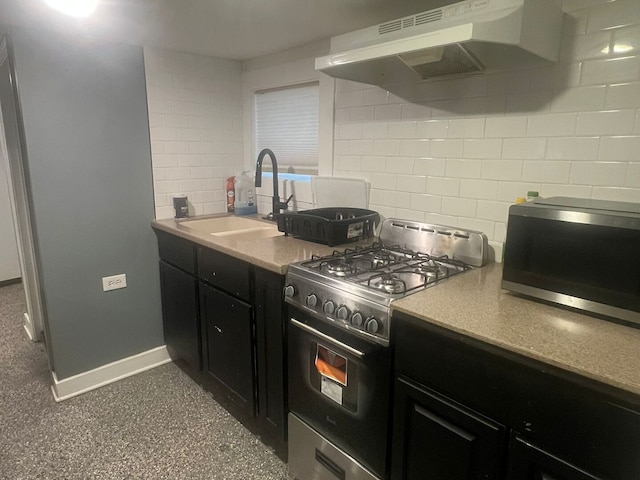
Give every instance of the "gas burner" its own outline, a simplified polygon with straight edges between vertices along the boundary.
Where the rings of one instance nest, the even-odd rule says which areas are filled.
[[[380,275],[374,275],[368,279],[368,285],[374,288],[385,292],[391,294],[403,293],[407,290],[406,283],[395,275],[389,273],[385,273]]]
[[[396,259],[395,256],[385,251],[376,251],[372,252],[370,260],[372,268],[376,269],[388,266],[394,263]]]
[[[425,276],[429,279],[433,279],[436,280],[444,278],[449,275],[449,270],[445,267],[441,265],[435,264],[432,262],[423,262],[416,266],[413,271],[418,274]]]
[[[341,277],[354,272],[355,267],[351,262],[346,259],[337,259],[328,262],[324,265],[328,274],[336,276]]]

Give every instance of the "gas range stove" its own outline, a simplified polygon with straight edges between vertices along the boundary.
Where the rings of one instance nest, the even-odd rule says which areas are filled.
[[[322,320],[384,345],[389,343],[390,306],[394,300],[425,289],[449,277],[486,264],[488,238],[480,232],[396,219],[386,219],[382,224],[378,242],[366,247],[349,248],[323,257],[314,257],[309,260],[294,264],[289,267],[284,293],[286,301]]]

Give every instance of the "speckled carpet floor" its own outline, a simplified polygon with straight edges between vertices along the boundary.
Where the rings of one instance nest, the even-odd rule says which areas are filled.
[[[285,464],[178,368],[170,363],[60,403],[54,402],[50,389],[50,375],[43,344],[30,343],[22,327],[22,317],[25,310],[22,284],[0,287],[0,479],[150,479],[291,480]]]

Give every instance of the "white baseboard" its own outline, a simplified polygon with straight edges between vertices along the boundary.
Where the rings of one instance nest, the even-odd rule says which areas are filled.
[[[23,326],[25,330],[27,335],[31,341],[34,341],[34,338],[31,332],[32,332],[32,327],[29,315],[25,311],[24,316],[24,320],[25,322]]]
[[[136,374],[164,364],[171,361],[165,345],[152,349],[96,368],[58,381],[56,373],[52,371],[53,383],[51,387],[55,401],[59,402]]]

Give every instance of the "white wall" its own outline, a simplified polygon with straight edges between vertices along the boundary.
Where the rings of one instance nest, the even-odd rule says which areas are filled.
[[[173,195],[181,193],[189,195],[190,215],[226,212],[225,179],[242,171],[243,155],[241,81],[241,62],[223,60],[202,56],[144,48],[151,139],[156,218],[172,218],[175,213],[172,204]]]
[[[371,208],[384,215],[480,230],[487,234],[500,256],[509,204],[529,190],[539,191],[542,196],[560,195],[640,202],[640,2],[636,0],[618,0],[614,3],[598,0],[564,0],[566,15],[560,63],[548,67],[482,75],[453,80],[423,83],[419,100],[408,101],[378,87],[338,80],[335,99],[334,175],[366,177],[371,181]]]

